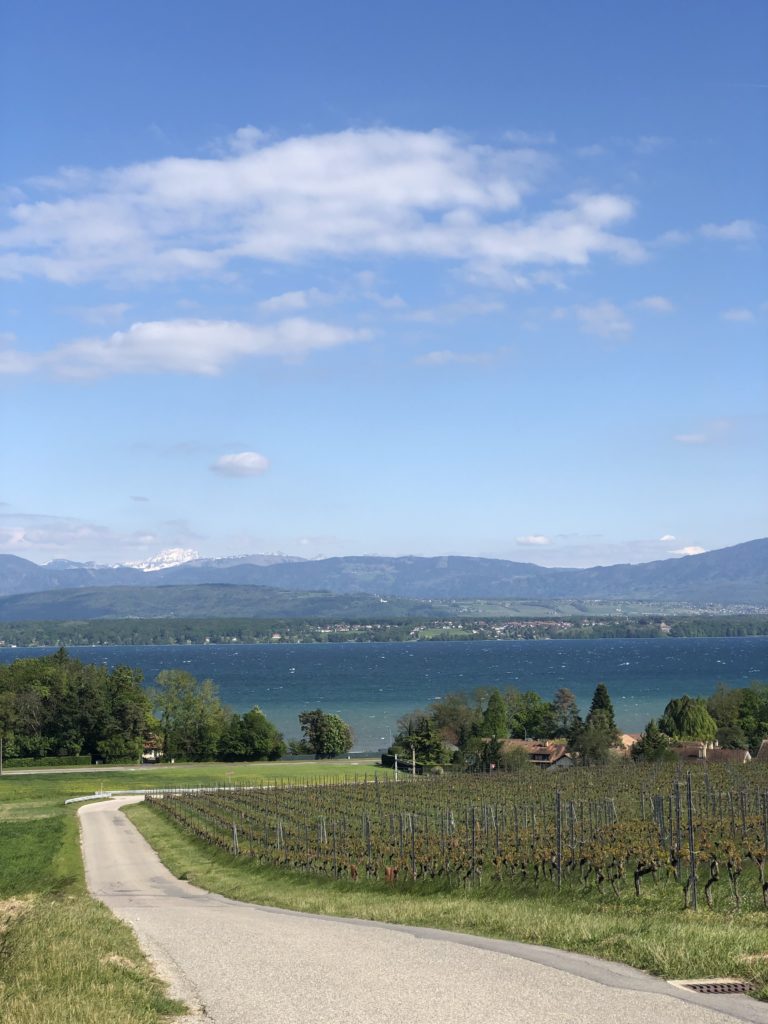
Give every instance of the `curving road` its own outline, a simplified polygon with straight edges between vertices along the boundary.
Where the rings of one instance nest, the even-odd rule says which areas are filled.
[[[663,982],[624,966],[539,947],[431,930],[315,916],[241,903],[204,891],[174,877],[119,808],[143,797],[123,797],[79,808],[87,882],[91,893],[134,927],[142,944],[176,994],[197,1011],[185,1020],[226,1024],[462,1024],[474,1020],[511,1022],[523,1019],[543,1024],[638,1024],[649,1021],[676,1024],[733,1024],[734,1019],[768,1023],[768,1007],[741,996],[703,997],[683,993]]]

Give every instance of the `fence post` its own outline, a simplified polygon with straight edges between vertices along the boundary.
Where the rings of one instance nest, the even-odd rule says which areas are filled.
[[[563,884],[563,812],[562,799],[559,788],[555,795],[555,810],[557,834],[557,888],[562,890]]]
[[[693,806],[691,776],[690,771],[687,776],[687,795],[688,817],[688,835],[690,866],[690,880],[691,906],[694,911],[697,910],[697,870],[695,848],[695,840],[693,818]]]

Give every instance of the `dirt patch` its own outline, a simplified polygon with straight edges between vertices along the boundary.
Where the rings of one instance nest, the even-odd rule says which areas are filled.
[[[118,954],[111,954],[101,958],[100,963],[106,965],[113,965],[128,970],[138,970],[139,966],[137,963],[129,959]]]
[[[9,927],[9,925],[31,907],[33,900],[30,898],[18,898],[14,897],[6,900],[0,900],[0,934]]]

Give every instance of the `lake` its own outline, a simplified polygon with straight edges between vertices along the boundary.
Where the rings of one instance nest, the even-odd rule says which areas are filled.
[[[720,681],[736,687],[757,679],[768,682],[768,637],[518,641],[441,641],[410,643],[364,643],[73,647],[70,654],[84,661],[111,666],[125,664],[141,669],[148,683],[163,669],[178,668],[217,682],[223,701],[240,713],[257,703],[289,739],[299,734],[297,713],[316,707],[341,715],[353,727],[356,749],[376,750],[389,744],[398,716],[453,691],[489,686],[533,689],[549,700],[560,685],[572,688],[583,712],[588,708],[596,682],[606,682],[612,697],[620,730],[640,732],[651,717],[658,717],[670,698],[686,693],[691,696],[708,695]],[[0,648],[0,664],[20,657],[40,657],[47,648]]]

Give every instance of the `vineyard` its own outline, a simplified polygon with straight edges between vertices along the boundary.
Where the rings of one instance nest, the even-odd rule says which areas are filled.
[[[599,894],[612,899],[643,899],[650,891],[681,902],[679,906],[728,910],[768,908],[768,766],[756,763],[739,766],[647,766],[628,764],[551,773],[539,771],[395,779],[380,772],[365,780],[251,787],[214,787],[196,791],[155,791],[147,802],[203,841],[253,862],[337,879],[378,881],[399,886],[493,887],[514,893],[516,887]]]

